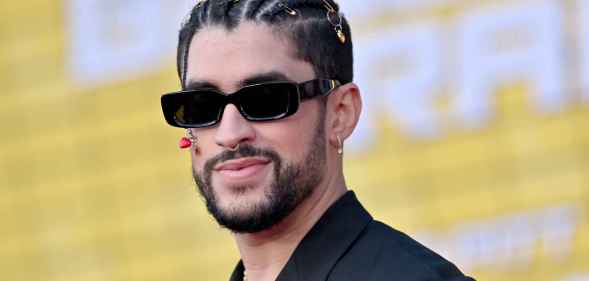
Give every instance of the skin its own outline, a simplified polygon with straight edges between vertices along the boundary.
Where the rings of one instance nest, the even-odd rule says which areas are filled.
[[[358,87],[352,82],[339,87],[330,94],[325,111],[325,126],[326,160],[323,169],[323,179],[310,196],[299,205],[283,220],[269,229],[255,233],[233,233],[247,272],[248,280],[275,280],[298,244],[331,204],[344,194],[347,190],[342,170],[342,156],[338,154],[338,136],[343,140],[350,136],[358,121],[362,106]],[[302,82],[316,78],[311,65],[296,58],[288,40],[274,33],[270,27],[261,23],[243,22],[231,33],[218,26],[206,27],[194,36],[189,52],[187,67],[187,84],[198,85],[209,84],[226,93],[232,93],[242,87],[242,81],[261,74],[278,73],[295,82]],[[319,122],[320,102],[315,99],[302,102],[296,114],[284,119],[267,122],[250,122],[244,119],[233,104],[226,105],[221,122],[215,127],[191,129],[198,138],[198,149],[192,149],[192,165],[197,173],[202,173],[205,162],[224,151],[244,143],[276,151],[285,162],[302,164],[310,148],[306,145],[310,143]],[[263,159],[239,159],[257,162],[240,172],[220,170],[212,173],[212,183],[220,208],[246,216],[252,204],[265,200],[264,193],[273,179],[273,163],[265,163]],[[245,185],[249,188],[236,188]]]

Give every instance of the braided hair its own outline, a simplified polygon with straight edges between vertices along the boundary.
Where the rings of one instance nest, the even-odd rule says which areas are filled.
[[[283,34],[293,45],[296,52],[296,58],[310,63],[317,77],[335,79],[343,83],[347,83],[353,81],[353,56],[350,27],[346,19],[339,11],[339,6],[332,0],[206,0],[195,5],[188,18],[182,25],[179,35],[179,41],[177,51],[177,70],[183,88],[185,88],[188,53],[192,39],[199,30],[207,26],[223,26],[226,30],[230,31],[236,28],[240,22],[249,21],[265,23],[280,32],[275,34]]]

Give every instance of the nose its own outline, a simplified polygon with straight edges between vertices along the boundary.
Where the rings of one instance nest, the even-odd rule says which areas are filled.
[[[239,144],[253,141],[255,138],[255,132],[250,122],[245,119],[233,104],[228,104],[225,108],[217,129],[215,136],[215,140],[216,144],[227,149],[235,149]]]

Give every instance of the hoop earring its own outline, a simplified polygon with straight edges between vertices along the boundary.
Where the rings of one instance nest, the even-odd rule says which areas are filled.
[[[339,155],[343,155],[343,142],[340,136],[338,134],[337,138],[338,144],[337,152]]]

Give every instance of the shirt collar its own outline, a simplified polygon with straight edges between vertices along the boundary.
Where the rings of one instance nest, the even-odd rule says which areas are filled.
[[[354,191],[348,191],[331,206],[305,236],[299,244],[278,277],[276,281],[306,280],[304,281],[326,280],[329,274],[336,263],[352,244],[372,219],[371,215],[366,211],[357,199]],[[232,273],[230,281],[239,281],[243,280],[243,273],[244,267],[242,262],[240,261]]]

